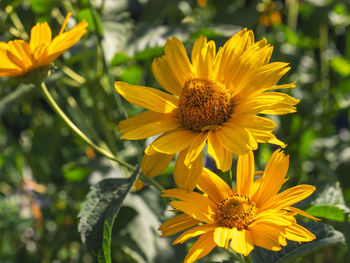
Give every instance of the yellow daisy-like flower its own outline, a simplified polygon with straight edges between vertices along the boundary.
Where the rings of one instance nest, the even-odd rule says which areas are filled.
[[[87,22],[83,21],[67,32],[63,32],[71,14],[68,13],[60,31],[56,37],[52,39],[52,32],[47,22],[41,23],[37,23],[31,30],[30,40],[28,44],[25,40],[19,40],[9,41],[8,43],[0,42],[0,59],[1,63],[0,68],[0,76],[18,76],[23,75],[35,69],[45,67],[51,64],[55,59],[72,46],[86,33]]]
[[[263,174],[259,179],[254,180],[254,157],[252,152],[238,157],[237,172],[237,187],[233,190],[219,177],[205,168],[197,186],[204,194],[196,192],[188,192],[182,189],[172,189],[163,191],[163,196],[179,199],[170,203],[176,210],[182,213],[167,221],[159,228],[165,238],[185,230],[172,244],[182,243],[193,237],[200,236],[188,253],[185,259],[186,263],[193,262],[207,255],[216,246],[227,248],[230,246],[235,251],[246,256],[257,246],[270,250],[277,251],[287,244],[285,239],[301,242],[313,241],[316,237],[309,231],[296,223],[294,216],[298,214],[318,220],[305,212],[291,206],[311,195],[315,191],[315,187],[310,185],[299,185],[279,193],[281,187],[287,179],[285,178],[289,164],[289,157],[284,155],[282,151],[276,150],[270,158]]]
[[[253,31],[244,29],[228,40],[222,48],[216,54],[214,41],[207,42],[206,38],[202,36],[194,43],[190,62],[183,44],[175,37],[168,39],[165,45],[165,55],[153,61],[152,68],[154,75],[157,80],[168,93],[152,88],[127,84],[122,82],[115,82],[115,90],[131,103],[145,108],[149,110],[119,123],[122,139],[137,140],[146,138],[154,135],[161,134],[145,151],[145,155],[142,162],[142,172],[149,176],[155,176],[167,167],[174,154],[180,151],[175,168],[174,175],[176,184],[180,187],[191,191],[195,186],[200,176],[202,168],[202,150],[207,141],[208,147],[208,152],[214,159],[218,168],[225,172],[231,168],[233,154],[245,154],[250,150],[257,149],[259,143],[269,142],[285,147],[272,133],[276,125],[272,120],[256,114],[273,114],[278,115],[296,112],[295,106],[299,101],[286,94],[270,91],[275,89],[295,87],[294,83],[279,86],[275,86],[276,82],[290,69],[286,63],[279,62],[269,63],[273,48],[267,44],[266,38],[254,43]]]

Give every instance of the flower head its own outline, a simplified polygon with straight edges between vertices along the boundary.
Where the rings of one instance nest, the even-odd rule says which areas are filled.
[[[25,40],[14,40],[7,43],[3,42],[0,42],[0,59],[1,63],[0,68],[0,76],[18,76],[23,75],[36,69],[45,67],[51,64],[55,59],[72,46],[86,33],[87,22],[83,21],[81,22],[68,32],[64,32],[66,25],[71,14],[68,13],[60,31],[58,35],[52,39],[52,32],[47,22],[41,23],[37,23],[31,30],[30,40],[28,44]]]
[[[168,93],[152,88],[132,85],[122,82],[115,82],[115,90],[131,103],[149,110],[119,123],[122,139],[136,140],[162,134],[146,149],[142,164],[142,172],[149,176],[154,176],[166,168],[175,153],[180,151],[175,168],[174,175],[177,185],[190,191],[194,188],[201,174],[202,166],[202,148],[208,143],[208,152],[214,159],[218,168],[227,172],[231,167],[233,154],[245,154],[251,150],[257,149],[259,143],[267,142],[284,146],[272,133],[276,125],[272,120],[256,114],[272,114],[279,115],[295,112],[295,107],[297,100],[283,93],[270,91],[274,89],[295,87],[294,83],[279,86],[275,86],[276,82],[289,70],[286,63],[279,62],[269,63],[272,52],[272,48],[265,39],[255,42],[253,32],[244,29],[228,40],[216,54],[215,43],[202,36],[194,43],[190,62],[183,44],[175,37],[168,39],[165,45],[165,55],[154,60],[152,66],[154,75],[157,80]]]
[[[159,229],[164,237],[173,235],[185,230],[172,244],[182,243],[193,237],[200,236],[196,242],[189,251],[185,259],[186,263],[193,262],[207,255],[216,246],[227,248],[229,246],[238,253],[246,256],[257,246],[270,250],[277,251],[287,244],[285,239],[301,242],[311,241],[316,238],[312,233],[297,223],[294,217],[298,213],[307,217],[318,220],[305,212],[291,206],[312,194],[316,188],[310,185],[299,185],[279,193],[281,187],[287,179],[285,178],[289,164],[289,159],[282,151],[276,150],[270,158],[263,174],[259,179],[254,180],[254,157],[252,151],[238,158],[236,181],[236,188],[232,189],[219,177],[205,168],[197,186],[204,194],[196,192],[188,192],[182,189],[172,189],[163,191],[163,196],[179,199],[170,203],[175,210],[182,213],[165,222]]]

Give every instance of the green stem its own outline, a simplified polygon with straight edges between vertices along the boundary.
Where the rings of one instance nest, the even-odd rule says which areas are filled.
[[[0,100],[0,116],[7,110],[8,110],[10,105],[11,105],[17,100],[35,88],[35,86],[33,85],[25,85],[21,86],[14,91],[4,97]]]
[[[142,181],[147,182],[151,184],[155,187],[160,191],[166,190],[165,189],[165,188],[155,180],[152,178],[146,176],[142,174],[140,174],[140,178]]]
[[[90,146],[95,150],[101,154],[112,160],[129,169],[133,171],[137,170],[134,167],[128,163],[123,161],[116,157],[112,154],[94,143],[75,125],[61,109],[55,101],[48,90],[44,82],[42,82],[40,86],[43,93],[46,99],[55,112],[57,113],[68,126],[74,132]]]
[[[250,255],[246,256],[244,256],[245,262],[248,263],[252,263],[252,261]]]

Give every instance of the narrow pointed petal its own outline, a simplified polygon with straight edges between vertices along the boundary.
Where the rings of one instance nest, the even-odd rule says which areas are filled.
[[[312,194],[316,189],[314,186],[308,185],[300,185],[293,187],[286,190],[276,195],[272,198],[267,201],[269,202],[264,203],[260,209],[262,210],[269,209],[283,209],[292,205],[306,198]]]
[[[243,195],[249,197],[250,199],[251,195],[251,190],[253,182],[254,176],[254,156],[252,151],[249,151],[248,154],[243,155],[239,155],[238,160],[237,167],[237,171],[236,175],[237,179],[237,184],[236,188],[239,195]]]
[[[197,77],[212,79],[212,73],[215,56],[215,42],[211,41],[210,40],[207,44],[207,40],[205,36],[200,36],[200,38],[195,42],[192,50],[191,59],[193,67]]]
[[[246,128],[239,126],[234,123],[226,122],[228,123],[224,123],[224,126],[216,131],[217,138],[221,141],[225,148],[239,155],[246,154],[249,150],[253,150],[257,149],[257,143],[251,133]]]
[[[136,140],[143,139],[149,137],[172,130],[179,127],[181,124],[177,120],[173,113],[161,113],[150,111],[146,111],[135,116],[131,118],[119,122],[120,133],[123,133],[121,139]]]
[[[207,209],[204,209],[203,211],[203,207],[193,203],[183,202],[185,201],[171,201],[170,204],[174,208],[179,210],[197,220],[203,222],[210,224],[214,223],[214,215],[210,213],[209,214]]]
[[[173,245],[177,244],[181,244],[190,239],[199,235],[202,235],[210,231],[213,231],[217,226],[213,224],[203,224],[190,229],[185,232],[178,237],[173,243]]]
[[[191,248],[188,253],[184,261],[184,263],[191,263],[205,256],[211,252],[213,248],[217,247],[216,246],[215,242],[213,240],[213,232],[211,231],[200,236],[200,237],[196,242]]]
[[[202,191],[206,193],[211,200],[218,204],[223,200],[227,199],[228,198],[232,195],[232,191],[230,187],[218,176],[206,168],[204,168],[203,171],[202,175],[199,180],[198,185],[198,186]]]
[[[153,149],[161,153],[170,154],[174,154],[178,152],[179,151],[181,151],[189,146],[194,137],[194,133],[185,129],[179,128],[165,133],[156,139],[151,145]]]
[[[177,76],[180,83],[181,88],[184,86],[185,82],[193,78],[194,76],[193,72],[193,68],[190,62],[185,48],[179,39],[175,37],[171,39],[167,39],[164,49],[165,55],[167,62],[175,76]]]
[[[144,154],[141,164],[141,172],[145,175],[149,177],[153,177],[158,175],[164,171],[167,168],[173,157],[173,155],[164,154],[160,153],[156,153],[152,155],[150,155]]]
[[[230,228],[222,227],[216,227],[216,228],[214,231],[214,242],[215,242],[217,246],[222,247],[227,249],[228,247],[229,241],[230,241],[232,237],[231,234],[231,230]]]
[[[289,156],[286,156],[281,150],[276,150],[271,156],[265,169],[260,186],[259,190],[257,192],[252,198],[259,206],[263,206],[268,200],[276,195],[279,191],[283,184],[286,180],[286,175],[288,170],[289,164]]]
[[[216,131],[211,131],[209,132],[208,141],[208,154],[215,160],[217,168],[225,172],[231,169],[233,156],[233,152],[230,151],[225,148],[217,138],[216,133]]]
[[[202,153],[199,154],[197,158],[192,164],[190,168],[185,165],[184,162],[185,158],[187,154],[187,149],[185,150],[180,152],[179,156],[178,156],[174,170],[174,179],[177,186],[181,188],[185,189],[188,191],[192,191],[195,187],[198,182],[200,177],[201,177],[203,166],[203,158]]]
[[[292,226],[289,226],[285,229],[286,233],[284,234],[285,238],[286,238],[293,241],[304,242],[308,242],[313,240],[317,237],[315,235],[305,228],[297,224],[293,224]]]
[[[317,218],[302,210],[294,207],[287,207],[286,210],[287,210],[298,213],[299,214],[306,217],[311,219],[315,221],[321,221],[321,219]]]
[[[233,250],[240,254],[243,254],[244,256],[248,256],[253,249],[254,247],[253,239],[252,238],[250,232],[244,229],[242,230],[237,230],[237,228],[233,228],[232,230],[231,228],[231,235],[232,239],[230,245]]]
[[[197,133],[193,139],[187,150],[187,153],[184,162],[186,166],[190,168],[192,164],[198,157],[200,153],[201,153],[206,141],[208,136],[208,132],[200,132],[202,133]]]
[[[114,87],[116,91],[128,101],[133,104],[156,112],[163,113],[169,113],[176,109],[178,103],[178,99],[171,95],[156,89],[142,86],[130,85],[126,83],[122,82],[115,82]]]
[[[48,44],[51,42],[52,36],[51,28],[49,26],[47,22],[43,22],[45,23],[37,23],[31,30],[30,40],[29,44],[32,51],[33,53],[36,49],[36,48],[44,44]]]
[[[166,56],[162,56],[162,57],[154,59],[152,65],[152,71],[156,79],[163,88],[167,91],[173,94],[178,96],[181,94],[181,90],[184,84],[182,78],[179,78],[181,77],[175,75],[168,63],[167,60]]]
[[[198,220],[194,219],[188,215],[184,214],[180,214],[168,220],[161,225],[158,230],[162,232],[162,237],[167,237],[178,233],[182,231],[190,228],[200,223]]]

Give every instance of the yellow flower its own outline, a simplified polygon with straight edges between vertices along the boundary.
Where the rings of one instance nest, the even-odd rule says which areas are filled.
[[[202,148],[208,142],[208,152],[214,159],[218,168],[227,172],[231,167],[233,154],[245,154],[250,150],[257,149],[259,143],[269,142],[284,147],[283,142],[279,141],[272,133],[276,125],[272,120],[256,114],[271,114],[278,115],[296,112],[295,106],[299,101],[285,94],[270,90],[295,87],[294,83],[279,86],[275,86],[276,82],[290,69],[287,63],[277,62],[269,63],[273,48],[267,44],[266,38],[254,43],[253,31],[244,29],[228,40],[222,48],[216,54],[214,41],[207,42],[206,38],[202,36],[194,43],[190,62],[183,44],[175,37],[168,39],[165,45],[165,55],[153,61],[152,68],[154,75],[157,80],[168,93],[152,88],[127,84],[123,82],[115,82],[115,90],[131,103],[145,108],[149,110],[119,123],[122,139],[138,140],[159,134],[163,134],[146,149],[141,168],[145,175],[154,176],[166,168],[175,153],[180,152],[175,168],[174,175],[177,185],[190,191],[195,187],[202,170]]]
[[[52,32],[47,22],[41,23],[37,23],[31,30],[30,40],[28,44],[25,40],[19,40],[9,41],[8,43],[0,42],[0,59],[1,63],[0,68],[0,76],[18,76],[23,75],[35,69],[45,67],[51,64],[55,59],[72,46],[86,33],[87,22],[83,21],[68,32],[63,32],[71,14],[68,13],[60,31],[56,37],[52,39]]]
[[[227,248],[230,246],[235,251],[246,256],[257,246],[270,250],[277,251],[287,244],[285,239],[301,242],[313,241],[316,237],[305,228],[297,224],[294,216],[298,214],[318,220],[305,212],[291,206],[314,193],[315,187],[308,185],[299,185],[279,193],[280,188],[287,179],[285,178],[289,164],[289,157],[284,155],[282,151],[276,150],[270,158],[263,175],[258,179],[254,181],[254,157],[252,152],[238,157],[237,172],[237,187],[233,190],[219,177],[205,168],[197,186],[204,194],[196,192],[188,192],[182,189],[172,189],[163,191],[163,197],[171,197],[179,199],[170,203],[175,210],[184,212],[165,222],[159,229],[164,237],[170,236],[185,230],[172,244],[182,243],[193,237],[200,236],[196,242],[189,251],[185,259],[186,263],[193,262],[205,256],[216,246]]]

